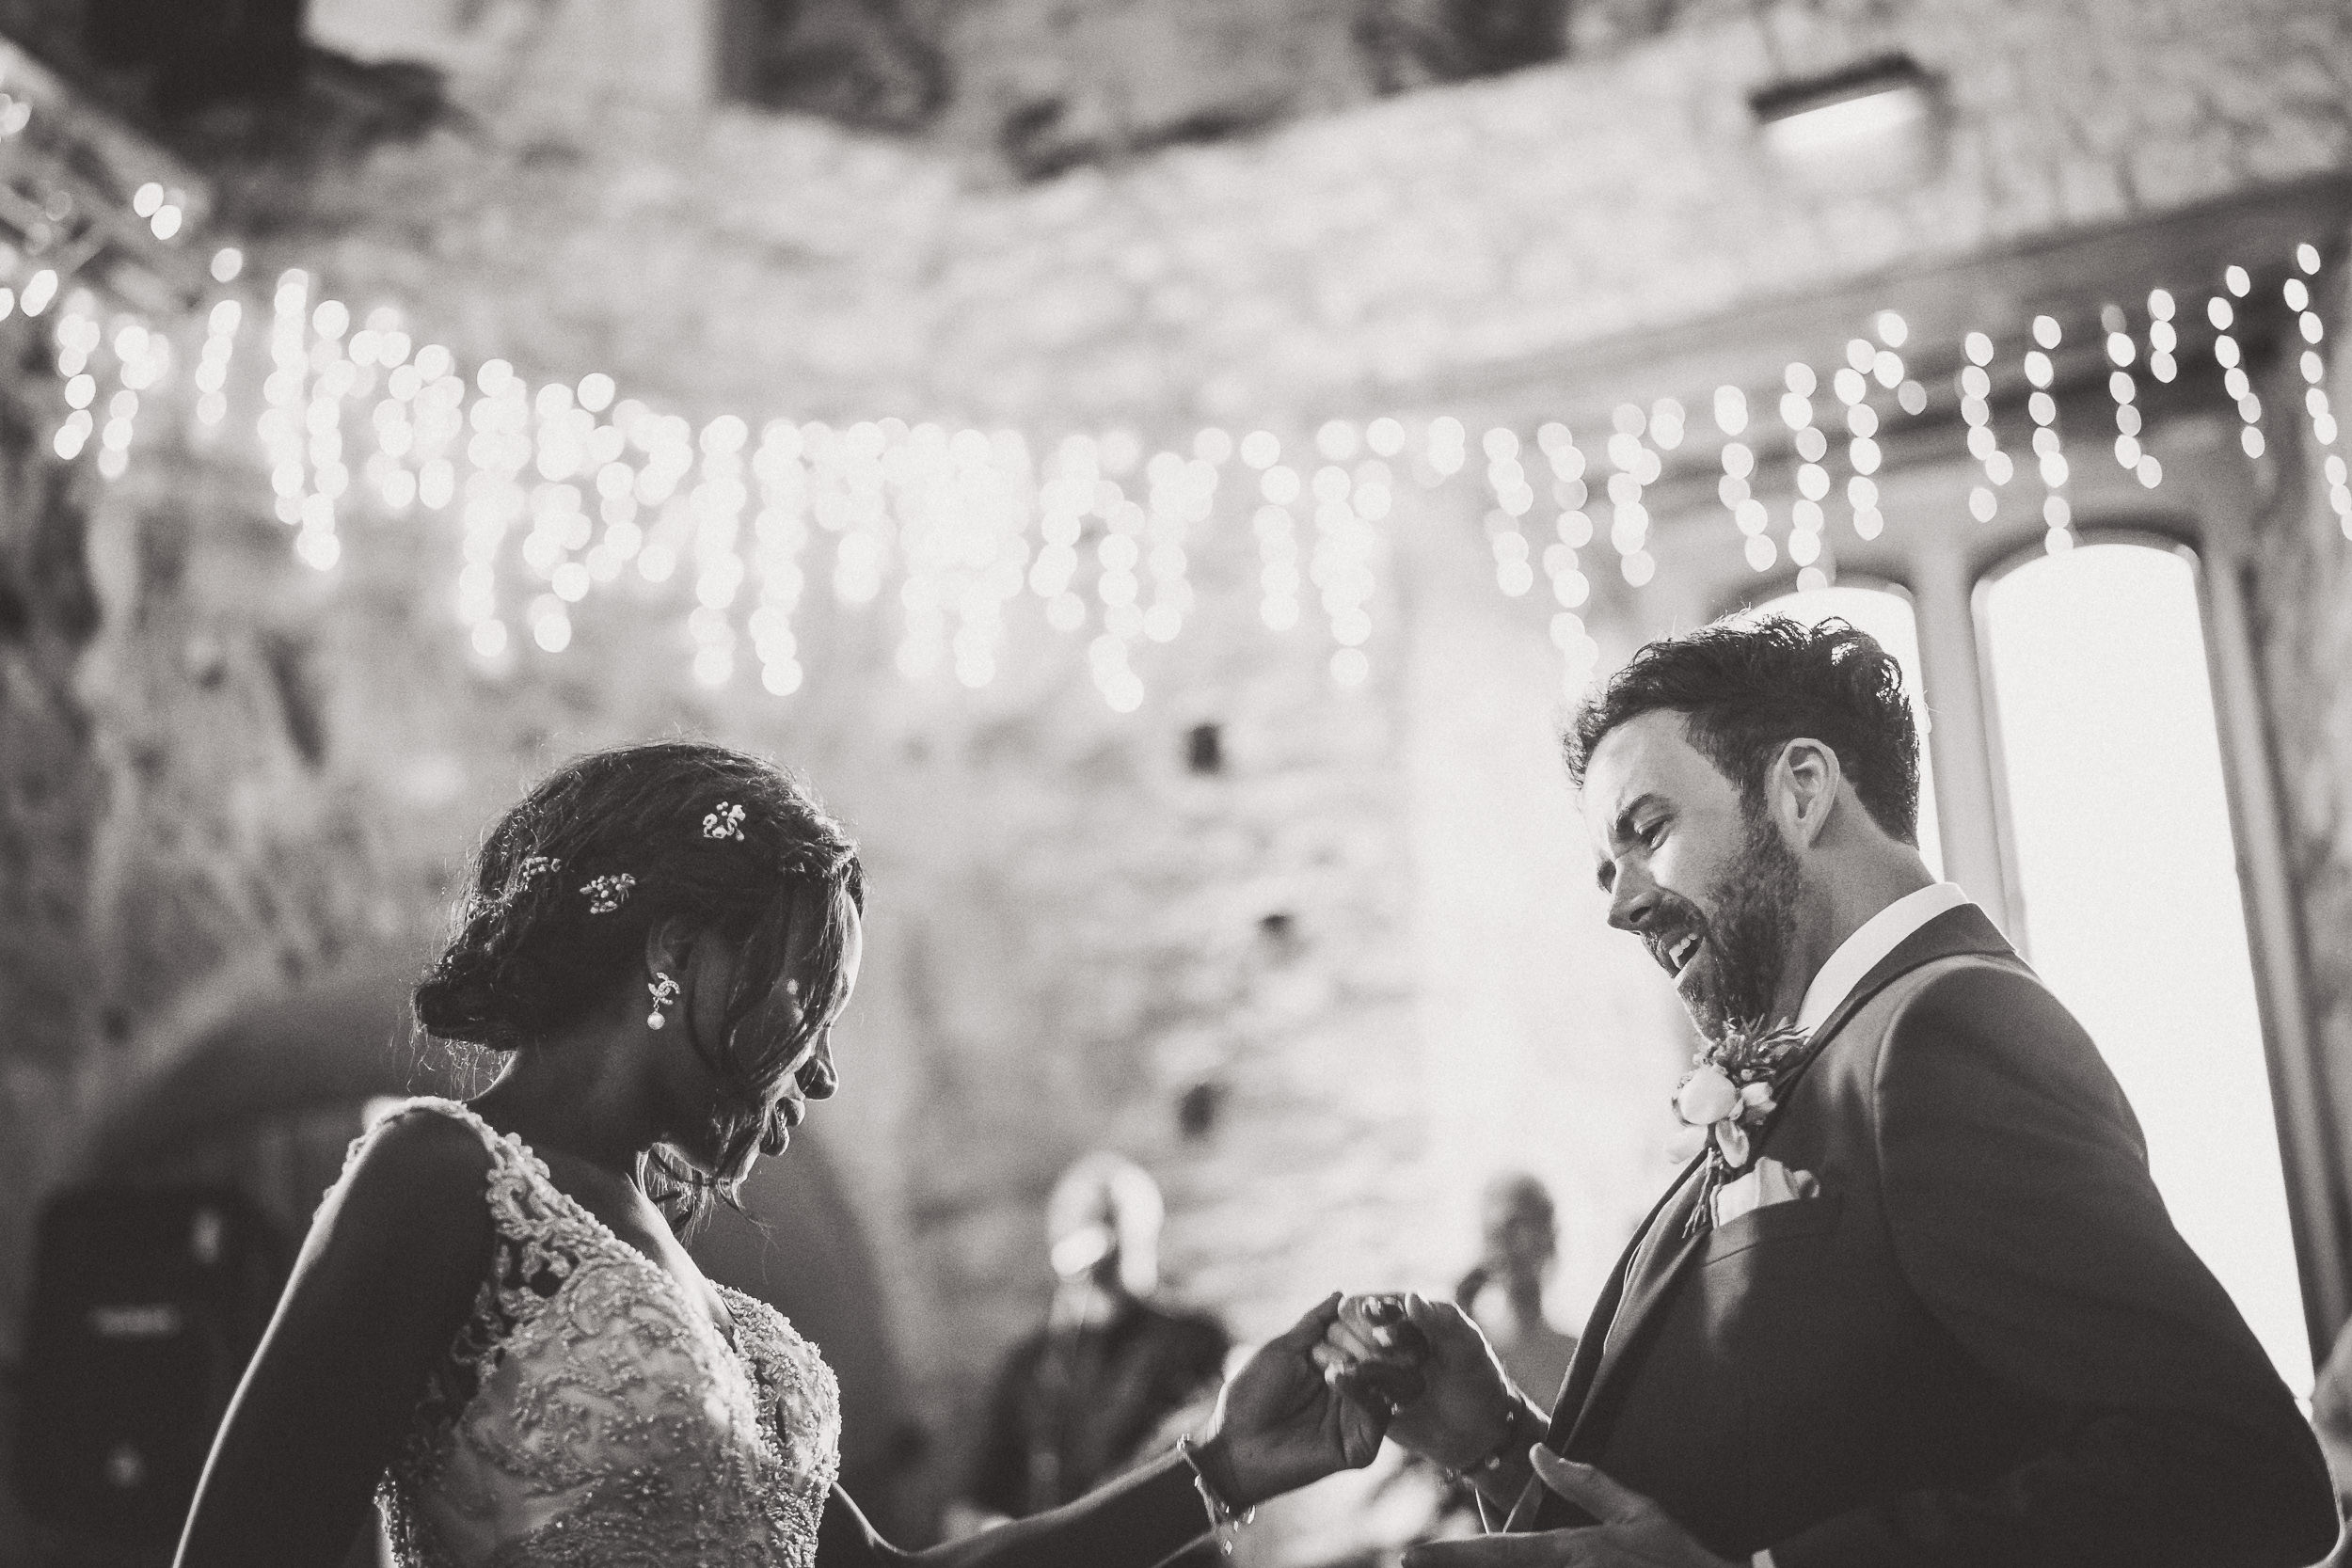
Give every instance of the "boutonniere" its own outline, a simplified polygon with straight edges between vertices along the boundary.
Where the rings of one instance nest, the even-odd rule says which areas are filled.
[[[1692,1069],[1683,1076],[1675,1096],[1675,1107],[1680,1121],[1708,1131],[1708,1144],[1698,1202],[1686,1227],[1686,1236],[1705,1227],[1714,1194],[1728,1175],[1745,1169],[1752,1152],[1748,1128],[1758,1125],[1775,1110],[1778,1080],[1809,1037],[1807,1033],[1789,1025],[1772,1029],[1734,1025],[1718,1040],[1694,1054]]]

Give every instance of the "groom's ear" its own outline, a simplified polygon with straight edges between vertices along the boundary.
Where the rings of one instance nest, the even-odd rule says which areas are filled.
[[[1836,752],[1825,743],[1805,736],[1785,742],[1767,775],[1766,787],[1772,816],[1793,847],[1805,848],[1815,844],[1834,815],[1843,784],[1842,769]]]

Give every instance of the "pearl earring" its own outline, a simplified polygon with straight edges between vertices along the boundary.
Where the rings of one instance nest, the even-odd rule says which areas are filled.
[[[658,1031],[665,1027],[667,1022],[663,1009],[675,1000],[680,990],[679,983],[664,972],[657,972],[656,979],[646,985],[654,1005],[646,1020],[647,1028]]]

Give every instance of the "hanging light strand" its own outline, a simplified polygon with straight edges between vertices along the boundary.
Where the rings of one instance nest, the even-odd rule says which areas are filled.
[[[69,409],[53,437],[52,447],[58,458],[70,462],[79,458],[96,429],[96,414],[92,407],[97,396],[98,381],[87,366],[103,340],[103,330],[94,315],[95,300],[79,290],[60,314],[54,331],[58,373],[64,378],[63,398]]]
[[[2009,454],[2001,450],[1992,421],[1990,398],[1992,389],[1989,368],[1996,352],[1991,338],[1980,332],[1970,332],[1963,341],[1966,363],[1958,373],[1962,417],[1968,429],[1967,447],[1984,469],[1985,483],[1972,487],[1968,502],[1971,514],[1979,522],[1990,523],[1998,514],[1998,490],[2013,477],[2014,466]]]
[[[1088,655],[1107,703],[1124,713],[1143,701],[1133,649],[1177,639],[1196,607],[1191,551],[1216,512],[1223,466],[1237,456],[1254,476],[1261,617],[1276,632],[1295,627],[1311,580],[1331,632],[1333,679],[1356,685],[1368,673],[1376,569],[1401,469],[1434,488],[1468,465],[1468,432],[1458,419],[1325,420],[1294,467],[1273,431],[1199,430],[1188,451],[1146,451],[1132,432],[1070,436],[1035,466],[1021,436],[875,420],[845,428],[769,420],[753,455],[746,421],[724,413],[695,428],[625,398],[602,372],[532,389],[501,359],[484,364],[469,393],[447,347],[413,342],[393,308],[376,307],[362,325],[295,269],[277,280],[257,436],[297,558],[323,571],[341,559],[340,520],[357,492],[391,515],[463,503],[458,615],[478,656],[496,661],[509,647],[499,594],[506,535],[526,524],[519,563],[538,583],[524,613],[536,645],[552,654],[571,643],[573,608],[632,566],[654,586],[690,566],[694,674],[712,687],[731,681],[746,632],[769,690],[785,696],[804,682],[793,624],[805,592],[808,547],[832,533],[832,586],[845,605],[871,603],[895,571],[907,624],[900,666],[921,676],[949,658],[962,685],[985,686],[1001,664],[1006,609],[1026,584],[1060,631],[1103,620]],[[1909,325],[1882,309],[1825,384],[1809,364],[1788,365],[1777,402],[1796,459],[1787,546],[1802,589],[1834,580],[1824,506],[1834,486],[1820,401],[1835,396],[1845,458],[1844,499],[1856,537],[1874,540],[1885,527],[1879,482],[1886,420],[1926,412],[1927,393],[1902,357]],[[1552,632],[1574,687],[1597,654],[1581,613],[1594,592],[1581,553],[1595,538],[1589,461],[1564,423],[1539,426],[1530,451],[1507,426],[1485,431],[1487,531],[1502,593],[1526,597],[1541,570],[1553,594]],[[128,471],[139,413],[174,369],[173,337],[127,313],[101,325],[95,297],[44,268],[0,294],[0,314],[43,315],[63,296],[52,334],[65,410],[52,445],[69,461],[95,443],[103,478]],[[1647,498],[1686,433],[1681,404],[1619,404],[1605,444],[1611,540],[1623,580],[1638,590],[1655,578]],[[2120,305],[2100,311],[2117,464],[2153,489],[2164,472],[2147,445],[2141,378],[2175,380],[2181,339],[2173,295],[2151,292],[2143,353]],[[2281,290],[2302,344],[2289,347],[2332,508],[2352,538],[2352,500],[2311,291],[2320,253],[2304,244]],[[2060,324],[2038,316],[2023,361],[2047,547],[2071,548],[2075,534],[2054,384]],[[1745,392],[1717,388],[1718,497],[1738,526],[1751,568],[1769,572],[1780,556],[1757,489]],[[2247,456],[2266,453],[2265,416],[2237,332],[2253,277],[2233,264],[2204,306]],[[1989,522],[2015,468],[1992,426],[1992,340],[1970,332],[1959,381],[1970,452],[1984,468],[1970,509]],[[227,418],[245,304],[230,295],[210,304],[194,373],[190,437],[206,442]],[[158,182],[134,198],[140,217],[176,232],[185,200]],[[1537,526],[1536,453],[1549,464],[1549,531]],[[210,271],[224,285],[242,275],[243,253],[219,249]],[[1092,595],[1076,591],[1083,546],[1091,543]],[[345,424],[352,408],[366,410],[356,449]],[[755,607],[737,627],[746,583],[755,583]]]
[[[1828,450],[1828,437],[1815,421],[1814,394],[1820,389],[1818,374],[1810,364],[1796,361],[1786,367],[1780,410],[1784,425],[1790,431],[1792,445],[1799,461],[1794,477],[1797,495],[1790,507],[1791,525],[1787,546],[1790,560],[1799,566],[1798,582],[1801,590],[1827,586],[1827,570],[1822,566],[1826,515],[1821,503],[1830,491],[1831,480],[1824,463]]]
[[[2307,279],[2317,275],[2323,261],[2316,247],[2307,243],[2298,246],[2296,256],[2296,276],[2290,276],[2281,286],[2284,302],[2296,317],[2297,333],[2302,344],[2296,360],[2304,386],[2304,404],[2314,444],[2321,451],[2321,464],[2330,507],[2346,540],[2352,540],[2352,477],[2339,445],[2340,430],[2326,388],[2328,363],[2320,346],[2325,335]]]
[[[1749,429],[1750,418],[1745,393],[1736,385],[1718,386],[1711,402],[1717,428],[1726,438],[1718,453],[1722,471],[1717,485],[1717,494],[1743,538],[1742,554],[1751,570],[1760,574],[1770,570],[1778,561],[1778,546],[1769,534],[1770,515],[1763,501],[1755,495],[1753,480],[1756,465],[1755,451],[1741,437]]]
[[[2035,426],[2031,440],[2044,491],[2042,512],[2046,549],[2056,554],[2074,546],[2071,503],[2065,492],[2071,475],[2058,422],[2058,407],[2053,390],[2057,368],[2051,355],[2062,342],[2062,327],[2053,316],[2035,317],[2031,329],[2035,345],[2023,356],[2026,377],[2034,389],[2028,396],[2028,413]]]
[[[225,420],[229,408],[227,388],[244,313],[242,302],[234,298],[223,298],[215,303],[208,313],[206,338],[192,380],[199,393],[195,413],[198,438],[208,441]]]
[[[2244,267],[2233,265],[2225,270],[2224,291],[2208,297],[2207,315],[2217,333],[2212,347],[2216,361],[2222,369],[2225,390],[2234,402],[2241,422],[2240,444],[2248,458],[2260,458],[2265,451],[2265,438],[2262,427],[2263,406],[2253,388],[2241,346],[2231,329],[2235,325],[2236,300],[2243,299],[2250,290],[2250,277]],[[2318,317],[2306,311],[2308,318],[2316,325]]]
[[[1658,451],[1642,439],[1651,427],[1650,416],[1636,404],[1619,404],[1612,415],[1612,431],[1603,447],[1612,468],[1605,486],[1611,504],[1610,544],[1617,553],[1620,577],[1631,587],[1644,587],[1655,577],[1656,560],[1648,551],[1650,518],[1645,500],[1645,489],[1662,474],[1662,462]],[[1678,404],[1672,428],[1677,444],[1681,436]]]
[[[760,504],[755,519],[756,570],[759,582],[759,602],[746,622],[765,689],[776,696],[788,696],[799,689],[805,678],[793,620],[806,587],[802,559],[810,537],[807,523],[808,490],[801,431],[791,420],[773,420],[765,426],[752,465]],[[605,546],[625,560],[614,532],[622,527],[636,534],[633,495],[627,495],[627,479],[616,481],[616,491],[628,498],[629,515],[616,525],[608,513]]]
[[[2145,487],[2153,488],[2162,481],[2161,462],[2141,442],[2145,420],[2137,405],[2138,385],[2132,368],[2138,356],[2137,344],[2129,330],[2128,317],[2122,307],[2110,303],[2101,309],[2106,356],[2111,366],[2106,381],[2118,433],[2112,448],[2118,466],[2134,475]]]
[[[1352,472],[1346,466],[1361,450],[1358,428],[1346,421],[1327,421],[1317,433],[1317,453],[1326,460],[1316,470],[1311,482],[1316,539],[1309,575],[1319,593],[1335,647],[1328,663],[1333,680],[1342,687],[1360,686],[1370,674],[1370,659],[1364,648],[1374,631],[1369,608],[1375,590],[1374,517],[1387,515],[1391,475],[1386,460],[1371,456]]]

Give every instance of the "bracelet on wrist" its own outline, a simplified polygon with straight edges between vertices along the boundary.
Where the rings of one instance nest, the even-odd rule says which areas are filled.
[[[1233,1553],[1236,1536],[1240,1528],[1255,1520],[1255,1506],[1236,1511],[1212,1478],[1200,1451],[1200,1446],[1191,1434],[1179,1436],[1176,1450],[1192,1472],[1196,1488],[1209,1515],[1212,1529],[1221,1554],[1230,1558]]]
[[[1474,1483],[1478,1479],[1502,1470],[1517,1448],[1522,1407],[1515,1397],[1504,1412],[1503,1431],[1492,1447],[1477,1459],[1442,1471],[1443,1478],[1449,1486],[1468,1481]]]

